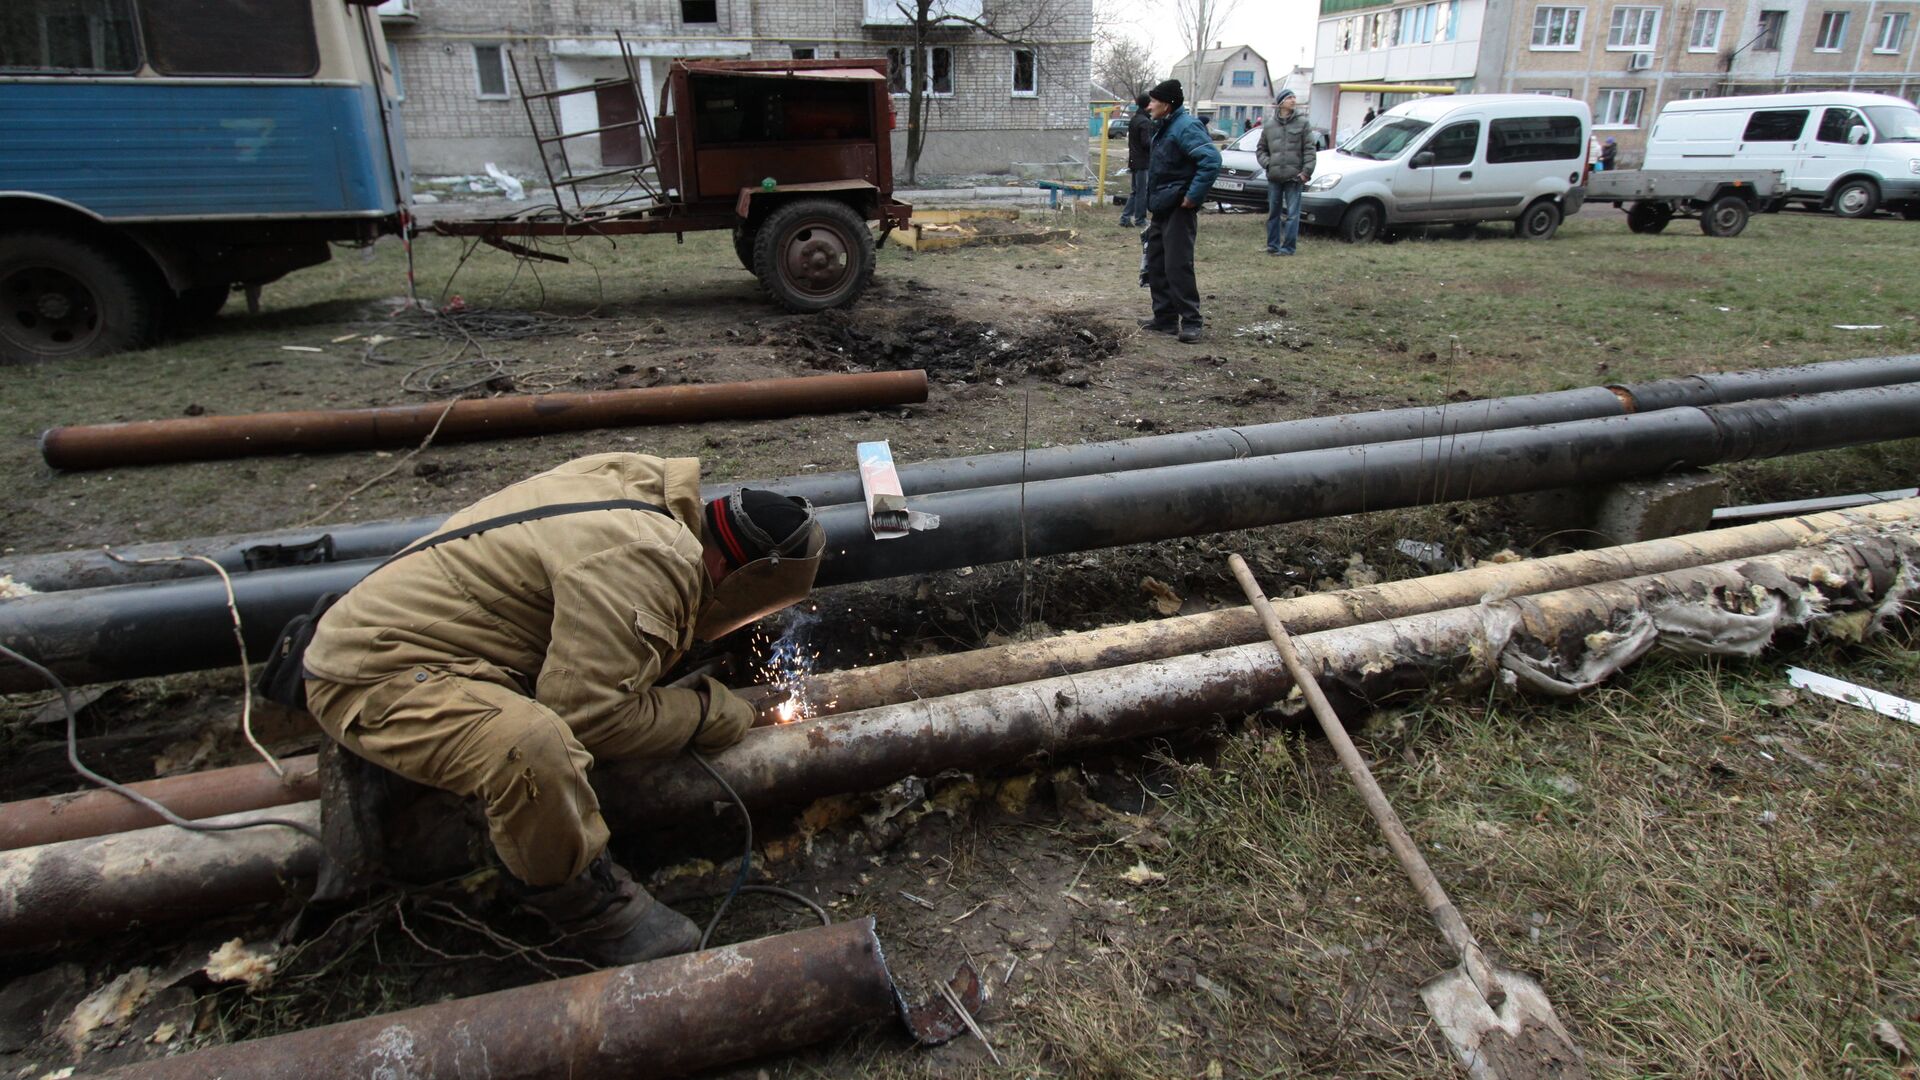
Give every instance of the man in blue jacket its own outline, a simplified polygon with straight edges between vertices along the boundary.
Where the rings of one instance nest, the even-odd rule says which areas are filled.
[[[1149,91],[1148,111],[1157,122],[1148,170],[1147,206],[1150,222],[1146,235],[1146,270],[1154,317],[1141,323],[1144,328],[1177,335],[1181,342],[1194,343],[1202,338],[1202,321],[1194,264],[1199,209],[1221,168],[1221,156],[1201,122],[1184,109],[1184,92],[1178,80],[1166,80]]]

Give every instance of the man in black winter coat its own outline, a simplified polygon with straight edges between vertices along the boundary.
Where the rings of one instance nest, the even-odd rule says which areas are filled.
[[[1128,169],[1131,185],[1129,198],[1123,207],[1120,223],[1121,227],[1144,226],[1146,222],[1145,189],[1155,123],[1147,112],[1148,96],[1143,93],[1136,98],[1134,111],[1128,127]]]

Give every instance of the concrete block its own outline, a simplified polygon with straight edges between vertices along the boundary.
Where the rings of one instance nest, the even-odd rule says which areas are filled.
[[[1704,471],[1691,471],[1653,479],[1618,482],[1597,488],[1592,529],[1610,544],[1624,544],[1710,529],[1712,511],[1725,503],[1727,484],[1723,477]]]

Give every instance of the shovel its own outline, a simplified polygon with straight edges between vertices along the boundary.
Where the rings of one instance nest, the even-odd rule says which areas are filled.
[[[1233,573],[1261,619],[1275,647],[1408,876],[1412,879],[1433,921],[1460,959],[1460,965],[1427,981],[1419,990],[1428,1010],[1475,1080],[1530,1080],[1534,1078],[1587,1079],[1583,1056],[1557,1017],[1541,986],[1528,976],[1492,966],[1386,798],[1308,669],[1302,662],[1285,629],[1244,560],[1237,553],[1228,559]]]

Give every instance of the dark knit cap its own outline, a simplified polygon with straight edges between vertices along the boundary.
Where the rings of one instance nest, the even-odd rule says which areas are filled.
[[[813,520],[812,507],[806,500],[761,490],[744,489],[710,501],[704,511],[707,533],[732,570],[772,554],[791,554],[803,546],[807,527]]]
[[[1284,89],[1276,96],[1276,104],[1283,102],[1289,99],[1297,99],[1297,96],[1292,89]]]
[[[1140,93],[1135,100],[1135,103],[1138,108],[1145,109],[1150,99],[1147,93]]]
[[[1174,79],[1168,79],[1153,87],[1148,93],[1149,97],[1169,104],[1177,108],[1184,104],[1184,93],[1181,83]]]

